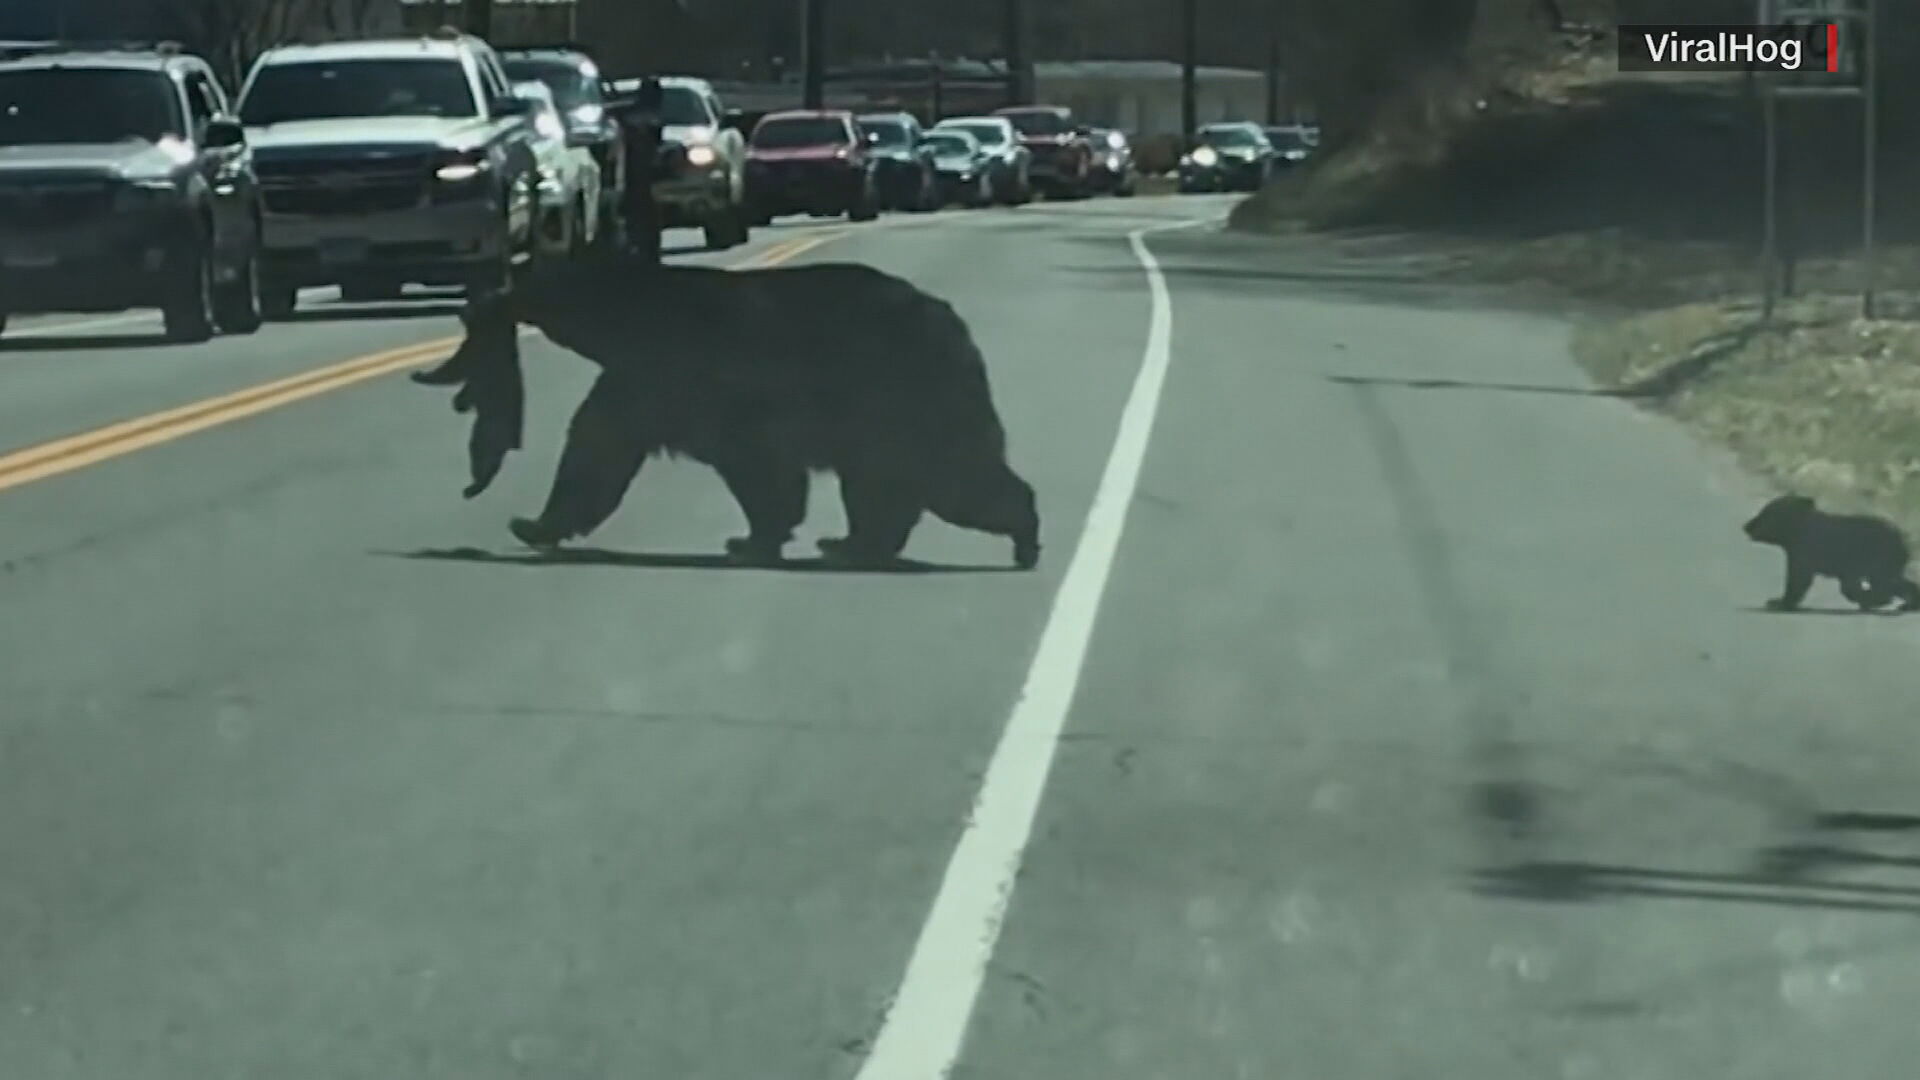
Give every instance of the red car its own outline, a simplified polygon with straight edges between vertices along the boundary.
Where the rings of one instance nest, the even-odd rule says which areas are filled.
[[[879,195],[869,138],[858,129],[853,113],[843,110],[797,110],[769,113],[756,124],[747,144],[746,194],[753,222],[762,225],[783,214],[805,213],[823,217],[844,214],[852,221],[870,221],[879,214]]]
[[[1093,172],[1094,151],[1090,128],[1077,124],[1070,109],[1058,106],[1034,105],[1000,108],[993,113],[1011,122],[1031,156],[1030,176],[1035,187],[1048,198],[1081,198],[1092,194],[1095,183]]]

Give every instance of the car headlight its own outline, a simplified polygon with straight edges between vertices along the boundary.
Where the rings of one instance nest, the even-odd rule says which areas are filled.
[[[1117,154],[1112,154],[1107,157],[1106,162],[1106,168],[1111,171],[1119,171],[1123,165],[1123,161],[1121,156]]]
[[[121,211],[137,211],[167,202],[177,197],[181,189],[173,180],[156,178],[132,181],[120,186],[115,195],[115,209]]]
[[[1117,131],[1109,132],[1106,140],[1109,147],[1116,150],[1121,149],[1126,145],[1124,135]]]
[[[536,116],[534,126],[537,133],[544,138],[550,140],[560,140],[565,138],[566,134],[564,126],[557,114],[543,111]]]
[[[1201,147],[1194,150],[1189,156],[1191,163],[1204,167],[1210,167],[1218,163],[1219,159],[1218,153],[1210,147]]]
[[[712,165],[718,160],[718,156],[711,146],[703,145],[695,145],[688,148],[686,152],[686,159],[689,165],[699,168],[704,168]]]
[[[465,184],[478,179],[490,170],[490,163],[483,153],[475,152],[463,152],[448,156],[437,169],[435,174],[437,179],[448,184]]]
[[[583,126],[597,126],[603,122],[605,115],[604,107],[598,104],[581,104],[570,111],[570,117],[576,123]]]

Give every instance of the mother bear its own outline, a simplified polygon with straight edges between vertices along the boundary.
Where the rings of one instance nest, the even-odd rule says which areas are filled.
[[[594,531],[612,515],[645,461],[656,454],[690,458],[715,468],[745,513],[749,533],[725,543],[732,558],[759,563],[778,561],[806,514],[810,471],[831,471],[839,478],[849,535],[819,541],[821,552],[835,562],[872,565],[896,561],[923,513],[1011,540],[1015,565],[1032,569],[1040,557],[1039,520],[1033,490],[1006,463],[1006,436],[992,398],[983,360],[966,325],[949,305],[898,278],[861,265],[837,264],[736,271],[679,266],[647,272],[583,263],[541,269],[510,295],[478,298],[468,308],[466,342],[443,367],[415,377],[426,383],[464,383],[461,403],[478,409],[473,450],[478,488],[519,433],[483,434],[503,414],[518,428],[517,322],[530,323],[554,343],[599,365],[603,371],[574,416],[548,502],[538,518],[513,520],[513,535],[530,546],[547,549]]]

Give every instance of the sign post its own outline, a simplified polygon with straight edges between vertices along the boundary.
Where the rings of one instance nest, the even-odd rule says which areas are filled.
[[[1862,314],[1868,319],[1874,317],[1877,174],[1877,83],[1874,60],[1877,0],[1758,0],[1757,23],[1763,26],[1793,26],[1805,29],[1799,38],[1808,44],[1807,54],[1827,61],[1815,69],[1792,72],[1767,71],[1763,76],[1766,152],[1763,206],[1763,315],[1771,320],[1780,278],[1778,238],[1779,190],[1779,103],[1781,99],[1835,98],[1860,102],[1863,122],[1862,247]]]

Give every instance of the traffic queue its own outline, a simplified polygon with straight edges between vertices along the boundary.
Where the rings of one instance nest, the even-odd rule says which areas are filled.
[[[754,116],[726,106],[710,81],[683,75],[611,80],[586,50],[572,44],[502,48],[450,29],[423,36],[274,46],[263,51],[231,97],[208,63],[163,43],[0,42],[0,334],[9,315],[160,308],[169,340],[191,343],[293,317],[304,289],[333,286],[348,303],[392,301],[411,285],[497,290],[529,262],[615,250],[657,261],[665,228],[699,228],[710,251],[746,243],[752,229],[792,214],[869,221],[881,214],[1134,194],[1137,177],[1125,134],[1082,125],[1067,108],[1035,104],[924,123],[909,111],[783,110]]]

